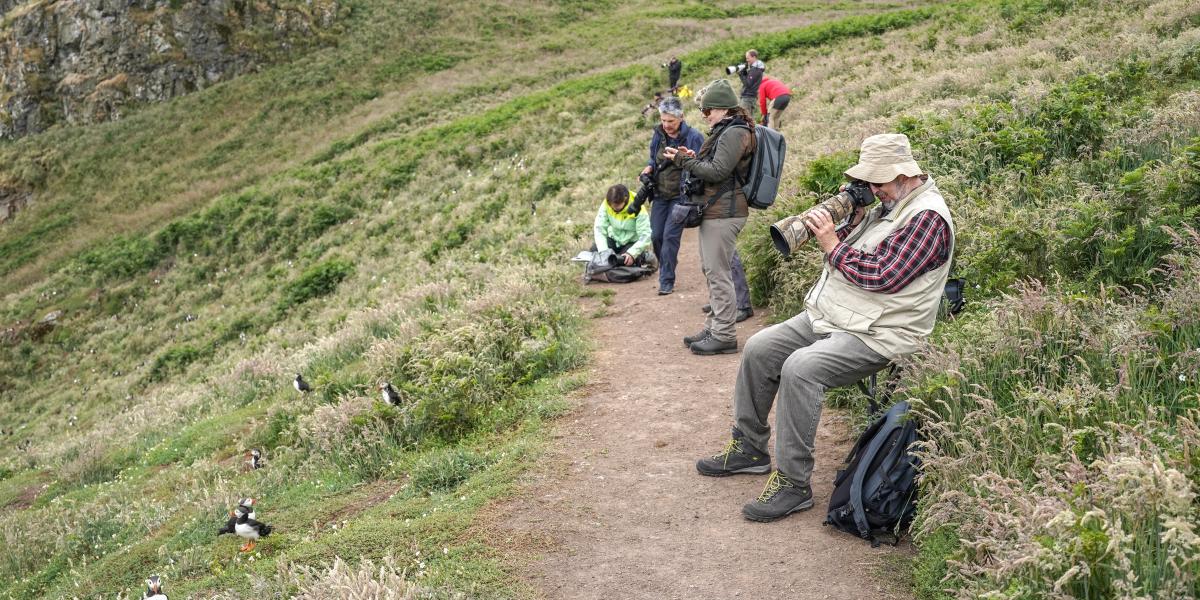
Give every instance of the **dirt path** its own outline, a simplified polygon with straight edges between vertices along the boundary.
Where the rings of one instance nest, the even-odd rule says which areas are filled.
[[[835,471],[851,445],[846,418],[839,410],[825,410],[818,432],[814,509],[766,525],[745,520],[740,513],[741,505],[759,495],[767,476],[701,477],[694,470],[695,459],[718,451],[728,438],[732,419],[731,394],[740,355],[697,357],[682,346],[681,338],[703,327],[701,306],[708,300],[698,261],[695,230],[686,231],[675,294],[657,297],[655,280],[623,285],[599,284],[617,291],[608,316],[593,321],[597,349],[588,386],[575,397],[576,408],[556,426],[555,440],[546,456],[530,471],[517,498],[500,507],[495,519],[496,546],[535,548],[521,572],[544,598],[599,599],[652,598],[742,598],[859,599],[908,598],[894,583],[878,582],[880,566],[889,556],[909,551],[878,548],[822,525]],[[761,314],[739,325],[739,345],[764,325]]]

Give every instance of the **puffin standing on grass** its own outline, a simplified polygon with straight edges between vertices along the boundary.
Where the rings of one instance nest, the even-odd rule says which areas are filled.
[[[302,377],[300,373],[296,373],[296,376],[294,380],[294,386],[297,391],[303,394],[308,392],[312,389],[306,381]]]
[[[246,463],[249,470],[257,470],[262,466],[261,457],[261,452],[257,449],[251,449],[247,454],[247,458]]]
[[[247,539],[247,543],[240,548],[240,552],[249,552],[254,548],[258,539],[268,537],[272,531],[272,526],[256,521],[253,509],[253,499],[246,499],[239,506],[237,510],[230,514],[235,517],[233,528],[233,532],[240,537]]]
[[[260,522],[250,517],[248,511],[239,517],[235,525],[235,534],[248,540],[247,544],[240,548],[240,552],[249,552],[254,548],[258,539],[268,537],[272,531],[273,528],[269,525]]]
[[[169,600],[166,594],[162,592],[160,578],[156,575],[151,575],[146,581],[147,588],[143,595],[143,600]]]
[[[218,531],[218,535],[225,534],[232,534],[236,533],[236,523],[242,514],[247,514],[250,519],[255,519],[256,515],[253,508],[254,498],[245,498],[240,501],[238,505],[234,510],[230,512],[230,517],[224,526]]]
[[[401,402],[401,398],[399,394],[392,386],[390,382],[384,381],[379,384],[383,400],[387,405],[398,406]]]

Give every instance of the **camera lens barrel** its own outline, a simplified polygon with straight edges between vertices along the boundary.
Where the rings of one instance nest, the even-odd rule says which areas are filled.
[[[773,244],[778,251],[786,257],[791,255],[792,251],[807,241],[811,234],[802,221],[803,215],[793,215],[779,221],[770,226],[770,233]]]
[[[834,223],[838,223],[846,219],[854,210],[856,206],[855,198],[848,191],[842,191],[800,214],[787,217],[773,224],[770,229],[773,243],[777,250],[787,257],[812,237],[812,233],[804,223],[805,219],[815,211],[821,210],[827,212]]]

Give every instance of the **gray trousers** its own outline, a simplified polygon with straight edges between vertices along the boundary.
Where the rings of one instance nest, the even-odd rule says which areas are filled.
[[[702,267],[708,283],[709,299],[712,311],[706,321],[705,327],[716,340],[724,341],[736,340],[735,322],[737,309],[736,304],[736,295],[731,270],[731,261],[736,248],[736,240],[747,219],[741,218],[705,218],[699,227],[699,245]]]
[[[735,425],[752,445],[761,450],[766,450],[770,435],[768,416],[774,403],[776,407],[776,464],[779,471],[798,484],[808,484],[813,470],[815,437],[826,390],[851,384],[885,368],[891,361],[874,351],[853,335],[840,332],[823,336],[815,334],[807,311],[788,320],[762,330],[750,338],[745,346],[734,391],[734,409]]]

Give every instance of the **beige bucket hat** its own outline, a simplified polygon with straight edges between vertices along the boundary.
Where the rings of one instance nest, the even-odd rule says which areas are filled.
[[[845,171],[845,175],[871,183],[880,184],[890,182],[900,175],[912,177],[924,174],[913,158],[909,141],[905,134],[878,134],[866,138],[862,143],[858,164]]]

